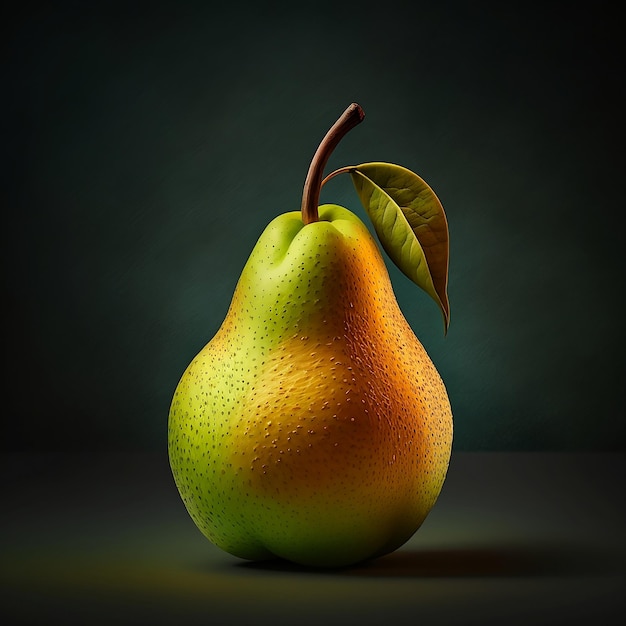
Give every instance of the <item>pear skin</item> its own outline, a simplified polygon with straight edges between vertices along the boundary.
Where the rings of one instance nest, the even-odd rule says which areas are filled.
[[[203,534],[222,549],[242,559],[259,560],[281,557],[304,566],[343,567],[388,553],[405,543],[421,525],[438,497],[447,472],[452,443],[452,411],[443,381],[399,308],[383,258],[371,234],[356,214],[336,205],[319,206],[319,221],[304,225],[300,211],[277,216],[262,233],[242,273],[225,320],[215,336],[192,361],[177,386],[170,409],[168,429],[169,458],[174,479],[190,516]]]

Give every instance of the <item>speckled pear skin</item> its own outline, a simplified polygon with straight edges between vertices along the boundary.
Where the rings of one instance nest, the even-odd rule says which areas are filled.
[[[421,525],[439,495],[447,471],[452,442],[452,414],[446,390],[438,372],[399,309],[383,259],[369,231],[356,215],[334,204],[319,208],[320,221],[304,225],[299,211],[277,216],[262,234],[243,271],[224,322],[214,338],[195,357],[183,375],[174,394],[169,417],[169,456],[173,475],[188,512],[202,533],[217,546],[238,557],[255,561],[279,557],[307,566],[342,567],[388,553],[405,543]]]

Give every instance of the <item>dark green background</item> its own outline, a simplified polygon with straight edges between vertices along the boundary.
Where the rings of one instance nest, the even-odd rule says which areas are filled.
[[[2,448],[7,450],[164,449],[169,401],[182,370],[221,324],[241,269],[263,228],[276,214],[299,208],[302,184],[312,155],[323,134],[352,100],[361,103],[367,120],[345,138],[329,162],[329,168],[373,160],[393,161],[417,172],[432,185],[446,208],[451,235],[450,295],[452,320],[446,339],[436,304],[392,267],[390,272],[401,307],[446,381],[455,413],[456,450],[624,450],[623,211],[624,150],[622,38],[617,17],[597,2],[591,5],[506,3],[333,3],[324,1],[271,9],[264,3],[216,5],[181,3],[55,3],[53,8],[23,7],[5,35],[2,66],[4,345],[5,362]],[[347,176],[328,184],[321,199],[346,205],[367,220]]]

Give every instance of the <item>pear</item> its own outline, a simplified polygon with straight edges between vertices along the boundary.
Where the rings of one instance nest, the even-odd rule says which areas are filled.
[[[452,413],[444,382],[398,306],[383,257],[365,224],[349,209],[326,203],[315,210],[287,212],[273,219],[261,235],[243,270],[226,316],[217,333],[190,363],[176,387],[169,414],[168,435],[169,460],[176,485],[193,522],[210,541],[232,555],[251,560],[282,558],[304,566],[341,567],[378,557],[399,548],[416,532],[436,502],[446,476],[452,445]]]

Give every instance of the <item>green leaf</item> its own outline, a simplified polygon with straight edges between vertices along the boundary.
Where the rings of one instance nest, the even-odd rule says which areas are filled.
[[[418,175],[403,167],[389,163],[375,162],[347,168],[350,173],[358,195],[372,222],[382,246],[392,260],[405,275],[430,295],[440,307],[444,320],[444,333],[448,329],[450,314],[447,292],[449,253],[448,224],[443,207],[432,189]]]

